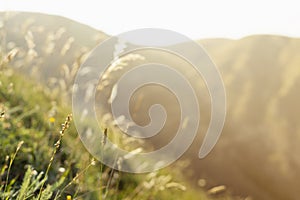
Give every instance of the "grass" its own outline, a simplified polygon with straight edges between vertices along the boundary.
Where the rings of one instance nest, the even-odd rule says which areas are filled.
[[[68,199],[124,199],[128,200],[135,199],[207,199],[219,199],[221,198],[211,198],[202,190],[197,191],[187,185],[181,184],[183,180],[175,170],[167,169],[152,173],[139,175],[123,173],[109,168],[96,161],[83,147],[71,120],[70,109],[58,92],[56,96],[47,88],[19,74],[10,67],[9,62],[14,57],[9,53],[6,57],[8,62],[2,62],[0,69],[0,167],[0,200],[21,199]],[[224,196],[221,199],[231,199]]]
[[[163,189],[155,185],[149,186],[149,192],[144,191],[144,185],[155,180],[163,180],[163,175],[156,174],[152,177],[143,179],[140,175],[136,177],[133,175],[125,174],[120,178],[120,172],[113,173],[111,169],[104,167],[93,159],[89,157],[89,163],[85,165],[86,161],[80,163],[80,159],[74,156],[76,150],[70,148],[67,143],[78,143],[79,139],[67,131],[71,123],[71,116],[69,115],[61,128],[54,137],[58,137],[57,141],[53,143],[52,134],[53,126],[47,114],[40,114],[51,110],[51,99],[46,100],[47,95],[43,94],[42,90],[38,92],[25,88],[32,88],[36,87],[17,74],[13,74],[7,78],[3,77],[8,75],[1,73],[1,92],[0,101],[5,113],[1,121],[1,167],[2,165],[1,181],[6,186],[1,188],[1,199],[26,199],[30,198],[43,199],[49,199],[53,198],[62,199],[66,199],[69,194],[75,199],[100,199],[100,192],[103,198],[108,199],[133,199],[137,198],[142,199],[148,199],[148,197],[159,195]],[[101,178],[103,188],[92,187],[92,185],[98,185]],[[14,86],[11,92],[2,89],[9,87],[12,83]],[[83,151],[82,156],[87,157],[88,153]],[[61,173],[61,166],[65,166],[65,171]],[[58,121],[61,117],[59,111],[57,115]],[[17,110],[16,106],[24,105]],[[9,158],[9,163],[7,166],[7,155]],[[64,142],[63,138],[64,136],[68,137]],[[172,182],[169,177],[166,182]],[[26,86],[21,89],[21,85]],[[35,108],[37,104],[40,108]],[[45,173],[41,172],[45,169]],[[66,152],[73,152],[69,154]]]

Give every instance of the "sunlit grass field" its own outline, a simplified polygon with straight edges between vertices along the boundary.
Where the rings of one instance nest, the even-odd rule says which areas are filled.
[[[201,114],[200,127],[194,142],[181,158],[170,166],[160,171],[147,174],[128,174],[104,166],[85,149],[78,135],[72,117],[71,100],[74,79],[79,68],[88,56],[90,51],[110,36],[103,32],[63,17],[36,13],[14,12],[0,12],[0,199],[150,199],[221,199],[262,199],[267,200],[298,199],[299,181],[300,176],[299,145],[300,132],[299,119],[300,107],[298,106],[300,81],[299,65],[300,39],[273,35],[254,35],[235,40],[220,38],[203,39],[198,41],[216,64],[224,81],[227,100],[227,113],[225,125],[218,143],[207,157],[200,160],[197,156],[210,120],[210,98],[204,82],[178,58],[148,50],[132,52],[123,56],[109,67],[99,81],[95,97],[97,117],[103,130],[107,129],[109,140],[127,150],[141,148],[146,151],[160,148],[172,139],[177,129],[180,118],[180,108],[175,97],[163,88],[147,86],[133,94],[129,107],[134,121],[138,124],[145,125],[149,120],[148,108],[155,103],[164,107],[168,115],[165,126],[160,133],[147,141],[131,140],[122,135],[115,125],[110,111],[112,91],[121,76],[133,67],[152,61],[168,64],[183,73],[199,93],[198,97]],[[120,47],[113,47],[110,51],[120,51]]]
[[[0,110],[1,114],[0,125],[0,198],[4,200],[9,199],[126,199],[220,199],[232,199],[224,195],[218,195],[213,198],[205,191],[200,188],[190,187],[181,174],[180,166],[165,169],[161,171],[140,175],[123,173],[104,166],[90,155],[82,145],[72,121],[71,110],[63,96],[63,91],[54,93],[49,88],[14,70],[11,62],[14,58],[13,51],[2,55],[0,70]]]

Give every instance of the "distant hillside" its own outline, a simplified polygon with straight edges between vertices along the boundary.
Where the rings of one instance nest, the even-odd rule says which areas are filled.
[[[47,77],[59,75],[57,74],[50,74],[50,68],[57,68],[65,63],[70,68],[79,61],[80,57],[87,53],[100,42],[107,38],[107,35],[86,25],[58,16],[34,13],[16,12],[0,13],[0,18],[4,22],[2,27],[5,31],[6,35],[0,35],[2,43],[4,43],[1,48],[8,52],[10,50],[16,47],[20,50],[17,57],[14,62],[16,67],[20,69],[27,68],[29,65],[35,71],[43,72],[39,74],[46,74]],[[51,73],[55,73],[55,71],[51,69]],[[24,64],[24,57],[27,62]],[[41,77],[42,81],[45,77]]]
[[[300,150],[300,125],[298,121],[300,117],[300,108],[297,104],[300,100],[300,39],[269,35],[255,35],[238,40],[216,39],[199,40],[218,67],[223,77],[225,83],[228,101],[228,109],[226,123],[220,140],[211,154],[203,160],[198,160],[197,155],[209,117],[209,103],[208,94],[204,92],[201,101],[201,118],[203,115],[203,123],[200,131],[201,135],[183,157],[191,159],[191,164],[185,174],[195,183],[201,178],[207,179],[208,187],[218,184],[224,184],[237,194],[253,196],[255,199],[274,200],[298,199],[298,193],[300,185],[300,159],[298,158]],[[1,38],[6,51],[16,47],[20,48],[21,52],[14,62],[15,66],[21,70],[26,67],[23,62],[25,57],[26,64],[32,68],[32,73],[39,73],[48,78],[65,73],[60,71],[54,72],[48,70],[65,64],[71,69],[77,67],[81,61],[78,57],[82,57],[108,36],[101,32],[73,21],[61,17],[28,13],[12,13],[8,16],[0,12],[0,18],[5,18],[3,27],[7,36]],[[170,134],[174,132],[176,122],[178,122],[176,102],[172,97],[165,98],[149,95],[161,90],[152,87],[147,94],[143,93],[147,98],[142,106],[138,110],[145,112],[148,105],[156,101],[165,105],[173,117],[166,124],[166,128],[162,131],[169,134],[164,139],[170,140]],[[168,60],[163,56],[156,57],[152,52],[145,52],[144,55],[150,55],[151,60]],[[169,61],[185,72],[184,64],[175,59]],[[149,119],[143,115],[136,113],[135,118],[142,123]],[[108,89],[101,94],[102,100],[107,99],[110,93]],[[117,79],[121,72],[113,72],[112,81]],[[138,64],[143,62],[133,60],[130,64]],[[192,73],[191,81],[198,82]],[[156,140],[159,147],[163,140]],[[113,82],[106,88],[111,90]],[[203,90],[203,83],[198,87]]]
[[[226,86],[228,102],[227,122],[221,139],[216,148],[209,158],[202,161],[197,161],[197,170],[211,178],[213,177],[220,182],[228,183],[245,194],[251,194],[260,199],[298,199],[300,163],[298,155],[300,151],[299,145],[300,127],[298,120],[300,116],[300,109],[297,104],[300,100],[299,88],[300,84],[300,39],[266,35],[258,35],[244,38],[240,40],[205,40],[199,41],[206,49],[219,68],[223,76]]]

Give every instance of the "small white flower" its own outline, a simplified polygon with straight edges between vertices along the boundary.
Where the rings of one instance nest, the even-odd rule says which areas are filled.
[[[67,170],[65,168],[61,167],[57,170],[61,173],[63,173]]]
[[[94,158],[92,158],[91,163],[92,166],[95,166],[96,164],[96,162]]]
[[[39,173],[35,170],[33,170],[32,173],[33,176],[35,176]]]

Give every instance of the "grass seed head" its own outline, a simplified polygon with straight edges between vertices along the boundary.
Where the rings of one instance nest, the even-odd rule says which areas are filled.
[[[5,111],[1,111],[0,114],[0,118],[4,118],[5,116]]]
[[[103,146],[106,144],[107,140],[107,134],[108,130],[106,127],[104,130],[104,134],[102,140],[102,142],[101,142]]]

